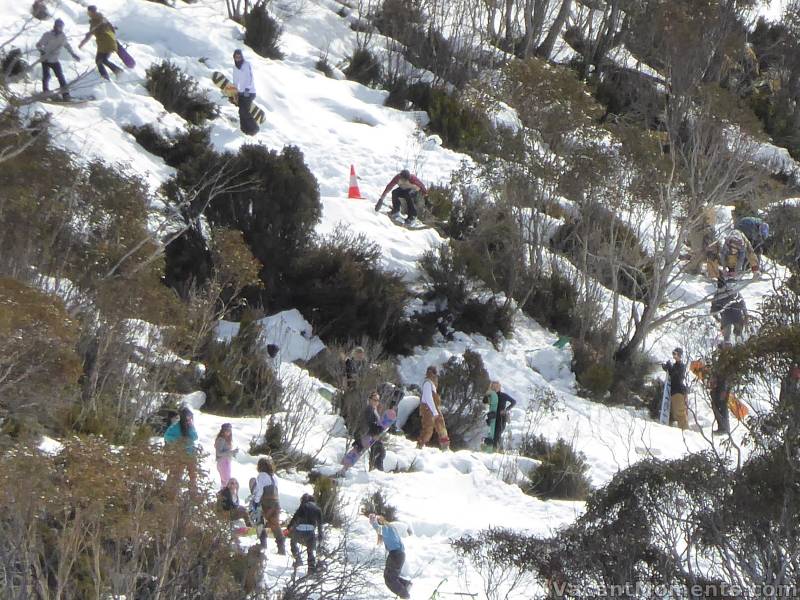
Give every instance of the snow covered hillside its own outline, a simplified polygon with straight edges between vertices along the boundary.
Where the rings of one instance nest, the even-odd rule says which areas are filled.
[[[243,45],[243,29],[225,16],[224,2],[205,0],[170,7],[144,0],[105,0],[97,3],[137,61],[136,67],[108,83],[92,71],[73,93],[95,99],[79,107],[37,102],[22,109],[29,115],[44,110],[52,115],[56,144],[87,160],[97,158],[120,165],[144,178],[155,192],[174,172],[161,159],[144,151],[122,127],[150,124],[167,133],[187,128],[187,123],[151,97],[143,86],[145,69],[167,58],[193,77],[221,107],[221,116],[209,123],[212,142],[218,150],[235,150],[243,144],[257,143],[278,150],[286,145],[298,145],[320,186],[323,210],[316,232],[324,236],[341,227],[365,236],[381,247],[383,265],[413,284],[419,277],[417,262],[422,254],[444,242],[435,229],[411,230],[396,225],[384,214],[374,212],[375,201],[400,168],[409,168],[427,184],[443,183],[470,158],[443,147],[440,139],[421,130],[428,120],[424,113],[399,111],[383,106],[387,94],[338,77],[328,78],[314,68],[323,54],[333,66],[342,64],[356,46],[356,36],[335,0],[275,0],[269,7],[283,25],[282,60],[263,59]],[[427,599],[435,592],[485,595],[479,573],[461,565],[449,541],[494,526],[545,535],[572,521],[584,511],[583,502],[543,501],[526,495],[512,482],[534,466],[512,453],[491,455],[479,452],[477,437],[473,449],[447,453],[430,448],[419,451],[411,441],[393,435],[388,443],[387,472],[369,472],[359,463],[343,478],[344,513],[355,517],[356,547],[361,558],[375,558],[382,566],[383,546],[378,546],[366,518],[358,514],[360,500],[376,489],[383,489],[412,533],[405,537],[407,574],[413,581],[412,598]],[[508,436],[511,449],[531,430],[550,440],[567,439],[586,455],[592,485],[603,485],[624,467],[650,457],[669,459],[715,446],[722,452],[735,452],[745,432],[734,427],[732,444],[721,449],[711,434],[713,415],[697,383],[689,402],[701,431],[683,431],[654,423],[643,409],[605,406],[578,395],[569,346],[555,347],[558,337],[521,313],[515,317],[513,335],[496,346],[482,336],[458,333],[399,361],[399,372],[404,384],[421,384],[426,367],[472,350],[481,356],[491,378],[502,382],[504,390],[520,402],[512,413]],[[292,362],[312,358],[324,345],[295,310],[267,320],[265,343],[277,343],[280,375],[306,387],[317,419],[303,450],[317,456],[323,472],[334,473],[346,449],[343,423],[327,399],[329,387]],[[212,71],[230,72],[234,49],[242,48],[254,71],[258,103],[266,112],[266,122],[254,139],[240,134],[237,113],[210,81]],[[712,322],[704,305],[679,323],[670,323],[648,339],[648,350],[665,361],[675,346],[687,347],[690,357],[707,349]],[[203,464],[216,483],[213,442],[222,422],[232,422],[236,444],[243,449],[264,430],[261,419],[223,417],[204,411],[202,391],[182,398],[193,409],[202,447],[211,453]],[[84,1],[61,0],[53,15],[63,19],[74,47],[88,28]],[[712,293],[715,286],[703,278],[686,276],[669,294],[673,303],[687,306]],[[290,515],[309,488],[306,472],[281,473],[281,505]],[[0,39],[9,39],[29,16],[28,2],[0,0]],[[757,315],[760,298],[787,275],[781,266],[769,264],[766,277],[746,285],[743,294]],[[269,584],[292,577],[291,556],[278,556],[271,541],[265,575]],[[13,44],[30,52],[51,22],[31,21]],[[241,451],[234,461],[233,476],[244,482],[254,475],[257,458]],[[93,66],[93,41],[81,53],[81,61],[64,61],[68,79]],[[374,585],[365,600],[392,597],[383,584],[381,566],[369,572]],[[364,200],[347,199],[350,164],[355,166]],[[20,94],[39,90],[38,66],[26,79],[13,85]],[[221,322],[216,332],[222,340],[235,334],[236,324]],[[508,598],[523,600],[542,591],[533,586]]]

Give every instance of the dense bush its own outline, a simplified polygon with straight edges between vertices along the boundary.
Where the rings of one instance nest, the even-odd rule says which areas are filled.
[[[393,505],[389,504],[387,496],[380,488],[370,494],[362,498],[360,506],[362,514],[366,515],[373,514],[382,516],[388,521],[395,521],[397,517],[397,509]]]
[[[199,89],[196,81],[185,73],[176,65],[167,60],[149,67],[146,72],[146,87],[149,93],[157,100],[162,103],[167,111],[177,113],[192,124],[201,125],[207,120],[214,119],[218,114],[218,106]]]
[[[470,435],[481,429],[484,423],[483,417],[487,407],[481,402],[491,382],[480,354],[467,349],[461,357],[453,356],[440,368],[438,391],[441,397],[441,408],[446,420],[451,446],[455,450],[466,447]]]
[[[257,315],[246,310],[239,325],[239,332],[228,343],[211,339],[207,341],[200,358],[206,366],[206,372],[201,384],[203,391],[207,394],[205,407],[216,413],[235,416],[260,415],[280,409],[281,386],[276,374],[269,361],[266,351],[260,344],[261,327],[255,319]]]
[[[785,265],[794,265],[795,270],[800,270],[800,207],[789,204],[779,204],[770,208],[765,216],[766,221],[770,227],[770,237],[767,242],[766,252],[769,257]]]
[[[70,599],[97,597],[151,598],[157,589],[167,597],[209,600],[241,594],[245,569],[239,569],[241,556],[232,541],[229,528],[220,520],[203,481],[203,493],[176,494],[176,490],[166,485],[165,463],[171,466],[177,458],[146,442],[117,447],[95,437],[62,439],[63,448],[54,454],[44,454],[35,447],[18,444],[12,451],[0,454],[0,498],[5,508],[0,519],[0,571],[4,572],[3,597],[28,598],[33,594]],[[259,559],[252,566],[263,569]]]
[[[288,305],[297,307],[314,326],[317,333],[325,340],[344,340],[366,336],[375,340],[389,339],[404,320],[404,309],[410,295],[400,275],[387,272],[380,266],[381,249],[362,235],[356,236],[339,229],[331,236],[320,241],[318,245],[308,249],[293,261],[291,270],[286,276],[288,292]]]
[[[23,60],[21,50],[17,48],[13,48],[1,54],[0,55],[0,74],[3,80],[16,77],[24,73],[28,68],[28,64]]]
[[[315,64],[315,69],[323,74],[329,78],[333,77],[333,69],[327,59],[327,57],[321,57]]]
[[[323,522],[338,528],[344,524],[344,518],[342,512],[343,503],[338,483],[336,479],[324,476],[314,476],[313,481],[314,495],[315,501],[321,510],[323,517]]]
[[[250,10],[245,19],[245,43],[261,56],[272,59],[282,59],[283,55],[279,48],[279,43],[282,29],[275,19],[269,15],[264,5],[259,4]]]
[[[545,452],[531,457],[541,461],[541,465],[529,473],[529,480],[524,489],[525,493],[546,499],[585,500],[592,487],[586,475],[588,468],[583,455],[574,450],[571,444],[560,438],[555,444],[541,444],[540,448]],[[538,445],[531,443],[531,449],[536,449]]]
[[[372,52],[366,48],[356,48],[353,53],[346,68],[344,69],[344,73],[347,78],[367,86],[371,85],[380,81],[382,70],[380,64]]]

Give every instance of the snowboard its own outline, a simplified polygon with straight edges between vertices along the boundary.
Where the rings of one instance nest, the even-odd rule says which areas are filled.
[[[83,106],[96,99],[94,96],[79,96],[81,97],[72,96],[67,101],[60,97],[52,97],[40,100],[41,102],[63,106],[71,106],[76,107]]]
[[[136,63],[132,56],[128,53],[124,46],[118,43],[117,46],[117,55],[122,61],[125,66],[130,69],[134,68],[136,65]]]
[[[404,216],[400,213],[394,216],[390,215],[389,212],[385,213],[394,224],[404,228],[412,231],[421,230],[431,229],[432,227],[419,220],[419,217],[411,224],[406,224]]]
[[[342,467],[339,472],[339,476],[343,474],[359,460],[363,454],[369,450],[376,441],[383,437],[396,420],[397,416],[396,411],[389,409],[383,413],[380,423],[382,430],[380,434],[373,436],[368,435],[361,438],[361,442],[363,449],[359,450],[357,446],[353,446],[344,456],[342,460]]]
[[[222,73],[218,71],[212,72],[212,81],[230,101],[235,103],[234,99],[238,93],[232,82]],[[266,112],[253,101],[250,108],[250,113],[258,125],[262,125],[266,119]]]
[[[668,425],[670,421],[671,397],[671,388],[669,378],[665,382],[662,397],[659,420],[660,424]]]
[[[487,433],[482,445],[482,451],[487,452],[494,452],[494,438],[497,421],[498,398],[497,394],[490,394],[489,411],[486,418],[487,428]]]

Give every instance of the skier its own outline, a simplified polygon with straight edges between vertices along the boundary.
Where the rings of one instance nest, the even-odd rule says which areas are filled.
[[[164,434],[165,446],[174,446],[178,447],[182,444],[188,459],[180,464],[170,466],[167,482],[168,487],[175,485],[175,480],[182,475],[184,466],[187,467],[191,488],[196,490],[196,467],[194,456],[196,452],[195,443],[199,437],[193,423],[193,414],[190,409],[184,406],[179,411],[179,421],[169,426]]]
[[[254,118],[250,113],[250,109],[256,97],[256,93],[251,64],[245,60],[241,49],[236,49],[233,54],[234,66],[232,73],[233,82],[237,89],[237,102],[238,106],[241,131],[247,135],[255,135],[260,129]]]
[[[399,213],[401,208],[401,198],[406,199],[406,224],[412,224],[416,221],[417,213],[416,202],[420,192],[421,192],[424,198],[428,196],[428,191],[422,182],[415,176],[411,174],[407,169],[403,169],[391,180],[382,193],[375,207],[375,212],[379,211],[388,192],[392,189],[392,208],[389,214],[391,218]]]
[[[274,465],[268,457],[262,457],[258,460],[257,467],[258,474],[251,502],[253,506],[260,504],[262,511],[262,517],[266,525],[274,534],[279,555],[285,555],[285,540],[280,525],[280,504],[278,488],[278,480],[274,473]],[[266,547],[266,529],[260,533],[260,542],[262,547]]]
[[[226,487],[227,483],[231,476],[231,459],[238,454],[238,449],[233,447],[232,436],[232,427],[230,423],[224,423],[221,428],[215,440],[215,454],[217,467],[220,477],[222,489]]]
[[[760,258],[764,250],[766,242],[769,236],[769,224],[759,217],[751,216],[740,219],[736,224],[736,229],[743,233],[751,244],[756,255]]]
[[[411,581],[400,576],[405,560],[405,552],[403,543],[397,531],[381,515],[369,514],[369,521],[373,528],[378,534],[378,544],[382,541],[388,554],[385,562],[384,579],[389,590],[401,598],[406,599],[410,598],[409,588],[411,587]]]
[[[99,74],[106,80],[110,79],[105,67],[108,66],[117,77],[124,70],[111,62],[108,58],[117,51],[117,42],[114,26],[98,11],[96,6],[90,5],[87,10],[91,27],[79,45],[79,49],[94,35],[97,47],[97,51],[95,59]]]
[[[64,31],[64,23],[62,19],[55,19],[53,29],[43,34],[35,46],[41,54],[42,72],[42,87],[45,94],[49,92],[50,71],[54,73],[60,85],[61,96],[64,101],[68,101],[70,96],[66,80],[59,60],[62,49],[64,47],[77,62],[80,58],[70,45]]]
[[[248,527],[253,526],[247,510],[239,504],[239,484],[237,479],[233,478],[229,478],[225,487],[218,493],[219,506],[222,511],[228,514],[230,520],[243,519]]]
[[[430,441],[435,428],[437,434],[441,450],[449,450],[449,438],[444,419],[439,409],[440,397],[437,392],[438,376],[437,367],[429,366],[426,371],[426,378],[422,385],[422,396],[419,407],[421,422],[421,430],[417,445],[418,450],[422,448]]]
[[[721,275],[717,281],[717,289],[712,300],[711,309],[711,315],[720,322],[722,335],[725,342],[731,342],[731,332],[737,338],[741,338],[748,316],[746,304],[739,292],[732,288],[729,282]]]
[[[346,358],[344,365],[347,389],[354,389],[357,384],[358,378],[366,365],[366,356],[363,347],[358,346],[353,349],[348,358]]]
[[[674,348],[672,355],[675,363],[668,361],[662,364],[662,369],[666,371],[670,379],[671,405],[671,421],[677,421],[679,427],[683,430],[688,429],[688,409],[686,397],[686,390],[685,379],[686,365],[682,362],[683,356],[683,350],[680,348]]]
[[[516,400],[509,395],[502,391],[502,387],[500,382],[494,381],[492,385],[497,395],[498,400],[496,409],[497,415],[495,424],[494,439],[494,448],[499,447],[502,434],[508,422],[510,410],[516,406]]]
[[[753,273],[757,273],[759,269],[759,265],[758,258],[755,253],[752,246],[746,236],[740,230],[733,230],[726,238],[720,250],[720,263],[722,268],[729,274],[736,275],[744,270],[745,261],[748,262]]]
[[[380,396],[376,390],[370,393],[367,406],[365,407],[360,425],[355,437],[354,446],[358,447],[360,451],[363,450],[363,439],[370,436],[374,438],[382,433],[383,429],[381,425],[381,416],[379,411],[380,401]],[[369,470],[377,469],[383,472],[383,463],[386,453],[384,445],[382,441],[377,439],[370,448],[369,457]]]
[[[315,554],[315,549],[322,541],[322,513],[311,494],[306,493],[302,495],[300,505],[290,521],[287,528],[289,532],[291,553],[294,558],[293,567],[298,567],[303,565],[299,545],[303,545],[307,548],[308,573],[314,573],[317,568]]]

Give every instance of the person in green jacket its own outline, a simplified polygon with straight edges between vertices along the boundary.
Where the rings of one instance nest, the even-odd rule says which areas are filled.
[[[104,79],[110,79],[105,67],[109,67],[116,76],[124,70],[112,63],[109,59],[110,55],[117,51],[117,42],[114,26],[98,11],[96,6],[91,5],[87,8],[90,24],[90,29],[85,36],[79,45],[79,49],[89,40],[91,36],[95,37],[97,47],[96,60],[98,71]]]
[[[173,487],[183,474],[184,466],[188,471],[191,489],[196,489],[196,465],[195,458],[196,450],[195,443],[199,437],[193,423],[193,414],[189,408],[183,406],[179,412],[179,421],[169,426],[164,433],[165,448],[173,447],[178,448],[182,447],[185,452],[185,458],[181,457],[181,453],[176,453],[178,457],[183,459],[175,462],[168,467],[168,487]]]
[[[483,439],[483,449],[487,451],[492,451],[496,448],[495,439],[495,430],[497,426],[498,418],[497,410],[498,408],[498,396],[497,392],[498,382],[492,381],[483,399],[483,403],[488,405],[488,412],[486,417],[486,421],[488,428],[487,436]]]

